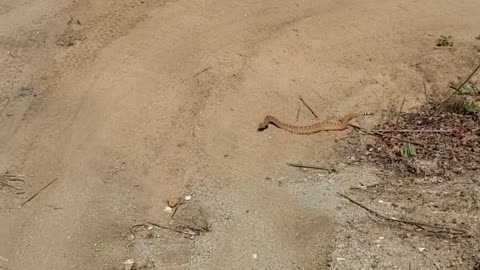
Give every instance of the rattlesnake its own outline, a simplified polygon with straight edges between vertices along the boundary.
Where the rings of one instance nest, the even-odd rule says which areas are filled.
[[[288,132],[296,134],[304,135],[316,133],[322,131],[338,131],[346,129],[349,121],[356,117],[363,115],[372,115],[372,113],[363,112],[365,113],[350,113],[344,116],[340,123],[321,122],[305,126],[296,126],[284,123],[280,121],[276,118],[272,116],[267,115],[264,120],[259,126],[257,130],[262,131],[267,128],[270,123]]]

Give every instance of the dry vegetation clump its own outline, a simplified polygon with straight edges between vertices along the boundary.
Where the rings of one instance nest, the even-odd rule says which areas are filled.
[[[376,164],[385,170],[397,173],[403,176],[438,176],[447,179],[453,176],[463,175],[468,172],[480,170],[480,104],[480,94],[473,85],[467,84],[460,91],[447,100],[440,103],[431,102],[423,106],[416,112],[402,113],[399,118],[390,116],[390,120],[375,127],[378,135],[372,144],[366,145],[358,154],[362,160]]]

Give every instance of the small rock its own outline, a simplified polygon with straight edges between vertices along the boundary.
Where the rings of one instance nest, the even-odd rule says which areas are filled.
[[[336,258],[337,261],[346,261],[346,258]]]
[[[125,270],[132,270],[135,264],[135,261],[133,259],[129,259],[124,262]]]
[[[417,249],[421,252],[422,252],[427,248],[422,247]]]
[[[164,211],[168,213],[173,213],[173,209],[171,207],[167,206],[166,206]]]
[[[254,253],[256,254],[252,254],[253,259],[257,259],[258,258],[258,254]]]
[[[172,198],[168,200],[167,203],[170,208],[174,208],[178,205],[179,201],[179,199],[177,198]]]
[[[188,195],[189,196],[185,196],[185,200],[187,201],[191,200],[192,196]]]

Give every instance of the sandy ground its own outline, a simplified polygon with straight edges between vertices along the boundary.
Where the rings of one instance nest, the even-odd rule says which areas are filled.
[[[422,248],[427,240],[417,235],[408,243],[391,233],[392,229],[380,226],[335,194],[361,183],[373,183],[377,180],[372,168],[348,165],[334,150],[350,135],[348,131],[297,136],[272,127],[261,133],[255,129],[267,113],[293,123],[308,123],[316,120],[298,99],[303,98],[318,115],[319,120],[335,120],[352,111],[373,112],[375,116],[358,118],[353,122],[368,128],[379,122],[382,112],[406,99],[404,109],[408,110],[425,101],[425,91],[431,94],[446,88],[448,82],[471,71],[479,52],[480,1],[476,0],[454,1],[443,0],[407,1],[364,0],[316,1],[305,0],[227,1],[205,0],[176,1],[136,0],[101,1],[0,0],[0,92],[1,96],[0,171],[24,176],[23,181],[8,182],[18,188],[3,186],[0,191],[0,266],[10,269],[122,269],[125,260],[132,258],[139,269],[466,269],[456,257],[459,252],[431,252]],[[192,239],[176,232],[155,228],[132,237],[130,226],[146,221],[174,227],[180,224],[194,228],[209,229]],[[190,195],[193,199],[180,206],[173,222],[165,209],[167,198]],[[322,171],[305,171],[286,166],[287,162],[312,164],[337,168],[337,173],[329,174]],[[439,35],[453,35],[454,49],[434,48]],[[20,204],[55,178],[59,179],[20,209]]]

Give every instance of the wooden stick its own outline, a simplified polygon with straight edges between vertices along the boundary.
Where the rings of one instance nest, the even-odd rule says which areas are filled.
[[[132,235],[135,235],[136,231],[135,229],[139,227],[148,227],[148,224],[153,226],[156,227],[174,232],[191,236],[194,236],[198,234],[194,232],[188,232],[175,229],[165,226],[156,223],[150,222],[146,222],[141,224],[136,224],[132,226],[131,225],[130,231]]]
[[[386,135],[379,132],[371,131],[368,130],[362,127],[354,125],[355,124],[349,124],[349,126],[353,127],[362,131],[370,135],[387,138],[391,138],[400,141],[417,145],[421,146],[425,146],[423,144],[415,141],[407,140]]]
[[[426,86],[425,80],[423,80],[423,87],[426,100],[427,103],[429,100],[429,99]]]
[[[208,68],[205,68],[202,70],[196,73],[193,77],[194,78],[195,78],[201,74],[202,73],[209,70],[211,67],[206,67]]]
[[[5,173],[0,176],[7,177],[11,177],[15,178],[20,177],[25,177],[25,175],[18,175],[6,173]]]
[[[301,108],[300,104],[298,107],[296,118],[296,122],[298,122],[300,114]]]
[[[64,208],[60,207],[57,207],[53,205],[47,204],[47,206],[53,208],[55,210],[60,210]]]
[[[406,99],[404,97],[400,107],[396,120],[395,126],[398,127],[399,118],[400,118],[403,107]]]
[[[390,222],[399,223],[410,225],[414,226],[423,230],[427,231],[429,231],[423,227],[425,227],[440,230],[442,231],[435,231],[433,232],[439,233],[439,232],[459,235],[463,235],[467,234],[467,232],[463,230],[454,228],[444,227],[428,224],[420,222],[410,221],[406,220],[387,217],[371,209],[370,209],[349,197],[348,196],[341,193],[337,192],[338,195],[344,198],[363,209],[379,218]]]
[[[38,194],[52,184],[58,180],[58,178],[56,178],[50,182],[34,194],[28,199],[22,203],[19,207],[20,208],[37,196]]]
[[[314,111],[309,107],[311,106],[307,106],[309,105],[302,99],[302,97],[299,98],[300,100],[305,106],[313,115],[314,117],[318,119],[318,117]]]
[[[146,222],[146,223],[159,228],[175,232],[183,234],[192,236],[193,235],[197,235],[197,233],[193,232],[189,232],[178,230],[165,226],[156,223],[150,222]]]
[[[171,219],[173,219],[179,207],[184,204],[185,200],[183,196],[178,202],[176,206],[175,205],[174,210],[171,216]]]
[[[451,133],[454,131],[452,130],[414,130],[404,129],[402,130],[375,130],[372,132],[382,132],[387,133],[391,132],[408,133]]]
[[[10,96],[7,96],[3,97],[3,98],[0,103],[1,104],[3,105],[1,110],[0,111],[0,116],[4,115],[3,114],[3,113],[8,106],[10,102]]]
[[[20,177],[25,177],[25,175],[16,175],[7,173],[3,173],[5,174],[0,175],[0,177],[7,181],[19,181],[24,182],[24,180]]]
[[[17,182],[26,182],[22,179],[18,178],[8,178],[8,177],[4,180],[8,181]]]
[[[458,87],[455,90],[448,98],[439,104],[438,108],[445,103],[451,99],[455,94],[459,92],[464,85],[469,81],[480,68],[480,63],[474,70],[462,84]]]
[[[251,70],[256,73],[261,75],[268,76],[268,75],[263,74],[254,69],[246,62],[245,61],[245,65]]]
[[[301,168],[314,169],[323,170],[331,172],[335,172],[335,169],[331,168],[332,169],[317,166],[307,165],[298,164],[290,163],[286,163],[286,165],[294,167]]]
[[[1,185],[4,186],[12,188],[17,190],[21,190],[21,189],[12,185],[2,182],[0,182]]]
[[[370,185],[365,185],[362,183],[360,183],[360,186],[354,187],[350,187],[350,189],[366,189],[379,186],[383,186],[385,184],[381,183],[378,183]]]

